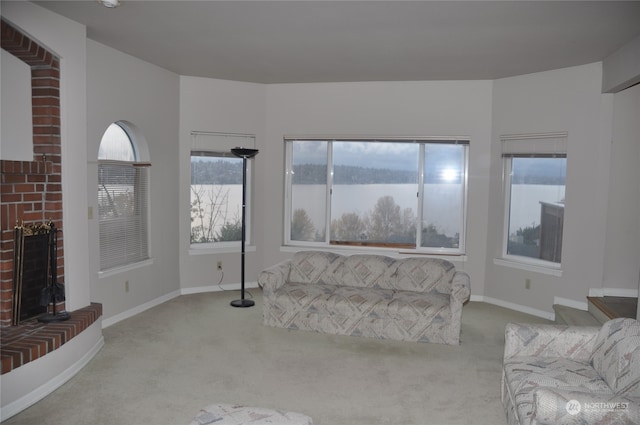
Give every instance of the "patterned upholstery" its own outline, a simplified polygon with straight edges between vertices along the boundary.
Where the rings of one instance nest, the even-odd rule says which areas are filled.
[[[320,251],[304,251],[296,253],[293,257],[262,272],[258,280],[264,294],[263,313],[264,323],[270,326],[385,339],[452,344],[459,344],[462,305],[470,298],[469,276],[465,273],[456,271],[451,263],[442,259],[422,258],[396,259],[378,255],[358,255],[346,256]]]
[[[211,424],[220,425],[265,425],[269,424],[286,425],[312,425],[313,422],[311,418],[300,413],[239,405],[225,404],[214,404],[202,409],[198,414],[190,423],[190,425],[207,425]]]
[[[505,333],[505,346],[502,381],[502,400],[509,424],[640,424],[640,398],[637,394],[640,370],[640,343],[637,332],[640,322],[630,319],[615,319],[604,324],[602,328],[586,327],[524,324],[508,324]]]
[[[632,319],[619,319],[606,322],[599,332],[591,359],[593,366],[608,384],[616,393],[640,398],[640,322]]]

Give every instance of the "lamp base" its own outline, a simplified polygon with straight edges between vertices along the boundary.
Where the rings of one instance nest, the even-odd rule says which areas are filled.
[[[255,305],[255,301],[248,299],[241,299],[237,300],[231,301],[230,305],[234,307],[251,307]]]

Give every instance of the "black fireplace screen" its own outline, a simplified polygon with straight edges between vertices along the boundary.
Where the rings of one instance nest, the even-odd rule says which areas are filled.
[[[51,257],[50,245],[52,241],[51,225],[45,224],[16,226],[15,230],[14,251],[13,314],[13,325],[17,325],[23,321],[47,312],[47,303],[43,306],[41,302],[41,295],[48,286],[48,281],[50,277]]]

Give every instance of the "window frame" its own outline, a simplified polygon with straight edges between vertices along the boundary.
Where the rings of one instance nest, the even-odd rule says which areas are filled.
[[[469,153],[472,138],[465,136],[431,137],[382,137],[360,136],[284,136],[284,186],[283,243],[284,247],[351,250],[356,251],[372,251],[395,252],[444,256],[461,257],[466,256],[466,239],[468,196]],[[361,142],[414,143],[419,144],[418,161],[418,180],[416,184],[417,193],[415,206],[416,212],[416,225],[415,246],[405,246],[401,244],[392,244],[380,243],[362,244],[354,242],[338,243],[331,243],[331,202],[334,170],[332,142],[345,142]],[[422,247],[423,211],[424,204],[425,158],[424,150],[426,145],[431,144],[442,144],[461,145],[465,146],[462,165],[463,171],[459,183],[463,185],[461,196],[460,215],[460,234],[457,248],[433,247]],[[305,241],[291,240],[292,201],[293,152],[292,146],[294,141],[307,141],[328,142],[327,153],[327,187],[325,191],[325,241]]]
[[[247,160],[246,163],[246,202],[245,211],[246,215],[245,230],[245,243],[248,251],[255,250],[255,247],[250,247],[252,239],[252,186],[253,164],[253,160]],[[189,225],[189,249],[191,254],[200,254],[214,252],[223,252],[234,251],[241,247],[241,240],[233,241],[211,242],[195,243],[191,242],[191,222]],[[229,151],[213,148],[191,148],[189,152],[189,212],[188,216],[191,217],[191,194],[192,162],[192,158],[200,156],[222,158],[232,158],[237,159],[242,162],[244,160],[235,156]],[[194,155],[194,153],[200,153],[206,155]]]
[[[128,161],[113,159],[98,159],[97,164],[98,173],[97,180],[99,186],[101,180],[100,175],[102,165],[111,165],[130,168],[139,173],[138,178],[142,179],[143,187],[134,186],[134,198],[136,205],[141,206],[145,209],[137,216],[141,219],[140,231],[141,237],[131,243],[139,243],[143,248],[134,259],[115,263],[103,268],[102,250],[102,225],[108,221],[101,218],[98,212],[99,271],[101,277],[123,270],[135,268],[141,265],[148,264],[152,261],[150,237],[150,177],[148,169],[152,164],[142,160],[141,153],[145,152],[144,140],[134,126],[124,121],[115,121],[108,126],[117,125],[128,139],[134,161]]]
[[[562,276],[562,259],[559,263],[541,259],[508,253],[509,234],[511,217],[512,167],[512,159],[517,158],[567,158],[568,166],[568,157],[566,151],[566,147],[568,135],[565,131],[558,133],[545,133],[527,134],[505,135],[501,136],[502,148],[502,153],[501,157],[503,172],[502,176],[503,186],[503,230],[501,254],[501,258],[493,260],[495,264],[527,270],[557,276]],[[565,198],[567,191],[567,185],[565,180]],[[562,238],[564,242],[564,225]]]

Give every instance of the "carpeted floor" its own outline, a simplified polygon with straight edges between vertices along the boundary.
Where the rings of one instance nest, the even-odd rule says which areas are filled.
[[[500,400],[500,374],[505,323],[512,321],[544,323],[546,320],[483,303],[471,302],[464,307],[461,346],[452,346],[376,340],[354,337],[329,335],[264,327],[261,323],[262,306],[260,289],[253,289],[257,306],[247,309],[231,308],[228,301],[238,298],[237,292],[218,292],[182,296],[105,329],[105,346],[85,368],[67,383],[43,400],[5,422],[9,425],[36,424],[63,425],[166,425],[188,424],[200,409],[214,403],[234,403],[300,412],[312,417],[316,425],[363,424],[452,424],[497,425],[506,423]]]

